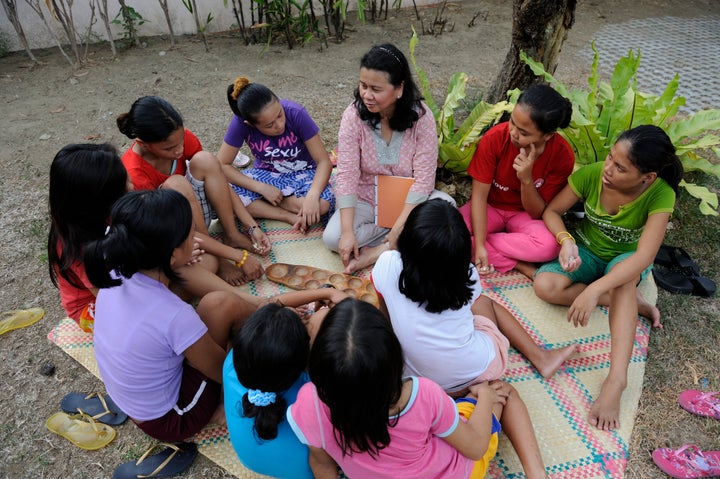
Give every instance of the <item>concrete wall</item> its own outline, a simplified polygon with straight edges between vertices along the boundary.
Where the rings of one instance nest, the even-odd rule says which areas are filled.
[[[55,46],[55,42],[39,15],[28,5],[26,0],[15,0],[23,30],[31,48],[43,48]],[[149,36],[168,34],[167,24],[159,2],[151,0],[126,0],[126,5],[133,7],[147,22],[138,28],[139,36]],[[227,7],[222,0],[196,0],[202,25],[210,12],[214,17],[207,29],[208,33],[228,30],[237,24],[233,11],[231,0],[227,0]],[[177,35],[197,33],[193,15],[186,9],[181,0],[168,0],[169,10],[174,32]],[[72,14],[80,39],[86,38],[90,16],[89,0],[75,0],[73,4]],[[10,52],[23,49],[4,9],[0,8],[0,30],[9,42]],[[40,4],[45,17],[64,45],[67,41],[61,26],[48,11],[43,0],[32,0]],[[96,9],[95,22],[92,28],[92,34],[96,41],[106,40],[106,31]],[[106,0],[111,21],[119,11],[119,3],[115,0]],[[122,25],[110,25],[114,38],[122,38]],[[246,26],[250,24],[249,1],[243,0]],[[416,0],[417,5],[436,4],[438,0]],[[318,0],[314,2],[317,15],[322,13],[321,7]],[[412,6],[412,0],[403,0],[403,6]],[[357,3],[351,0],[350,9]],[[354,14],[350,14],[349,18],[354,18]]]

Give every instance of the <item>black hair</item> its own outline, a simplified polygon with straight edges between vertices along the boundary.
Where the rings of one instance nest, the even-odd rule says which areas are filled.
[[[402,391],[403,358],[400,344],[387,318],[376,308],[368,303],[352,298],[347,298],[330,310],[320,327],[310,352],[309,374],[316,387],[320,400],[328,406],[336,440],[344,454],[367,452],[373,457],[390,443],[389,428],[397,424],[398,416],[389,418],[390,409],[399,401]]]
[[[259,438],[268,440],[277,437],[278,425],[283,419],[287,405],[286,401],[280,393],[290,388],[307,366],[310,339],[307,330],[297,313],[276,303],[270,303],[255,311],[244,323],[233,340],[233,363],[240,383],[247,388],[276,393],[276,401],[266,406],[256,406],[249,401],[247,392],[242,398],[242,416],[254,419],[254,430]]]
[[[457,310],[472,300],[475,280],[471,279],[472,271],[471,261],[472,247],[470,234],[460,212],[447,201],[437,198],[418,204],[410,213],[398,238],[397,247],[402,259],[403,266],[398,281],[399,291],[408,298],[424,307],[428,312],[437,313],[447,310]]]
[[[393,115],[389,120],[389,125],[393,130],[401,132],[412,127],[419,117],[419,112],[425,114],[425,108],[421,105],[422,96],[413,79],[408,62],[404,54],[392,44],[388,43],[372,47],[361,59],[360,67],[387,73],[390,84],[396,87],[403,85],[403,95],[396,101]],[[365,106],[360,95],[359,88],[355,89],[354,96],[354,103],[362,120],[367,121],[375,128],[380,121],[380,114],[371,112]]]
[[[517,105],[525,106],[529,108],[529,116],[539,131],[545,134],[555,132],[556,130],[568,127],[570,123],[572,115],[572,102],[562,96],[550,86],[543,84],[533,84],[526,89],[518,98]]]
[[[628,142],[628,157],[642,174],[653,172],[668,183],[673,189],[677,193],[680,182],[683,176],[683,166],[681,161],[677,156],[675,147],[666,132],[658,126],[652,125],[640,125],[622,133],[616,142],[624,141]]]
[[[145,96],[138,99],[133,103],[129,112],[120,114],[116,120],[119,131],[131,139],[137,138],[144,142],[153,143],[164,141],[174,132],[183,126],[183,119],[177,110],[167,101],[157,96]]]
[[[109,232],[101,239],[88,243],[85,250],[84,259],[88,279],[100,289],[119,285],[123,282],[115,273],[125,278],[129,278],[141,269],[160,269],[171,281],[182,283],[181,279],[171,268],[171,258],[174,251],[188,238],[192,224],[192,214],[188,200],[179,192],[168,189],[133,191],[120,198],[111,209]]]
[[[53,285],[58,286],[58,275],[77,288],[84,289],[82,282],[71,270],[74,263],[81,261],[85,243],[103,237],[112,206],[116,200],[126,193],[128,174],[120,159],[116,150],[111,144],[71,144],[64,147],[55,155],[50,168],[49,183],[49,209],[51,221],[47,245],[49,274]]]
[[[273,101],[279,101],[279,98],[267,87],[261,84],[251,82],[245,77],[239,77],[227,89],[227,97],[229,105],[234,114],[254,125],[258,114],[269,104]]]

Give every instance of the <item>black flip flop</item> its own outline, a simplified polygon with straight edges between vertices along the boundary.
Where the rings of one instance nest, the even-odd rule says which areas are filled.
[[[92,393],[88,394],[77,392],[71,392],[64,397],[61,401],[60,406],[63,411],[67,413],[76,413],[80,412],[92,417],[95,420],[113,426],[119,425],[125,422],[128,417],[114,402],[108,395],[102,395],[98,393]]]
[[[654,279],[657,285],[666,290],[672,293],[685,294],[690,294],[701,297],[710,297],[714,295],[716,291],[716,284],[710,279],[696,275],[687,275],[677,270],[672,270],[658,266],[655,266],[652,271]]]
[[[652,270],[654,280],[658,286],[672,293],[683,294],[691,294],[694,289],[694,285],[688,276],[678,271],[659,266],[655,266]]]
[[[687,275],[699,276],[699,267],[696,262],[692,259],[687,251],[680,247],[661,245],[655,258],[654,263],[661,266],[671,269],[677,269]]]
[[[151,447],[136,461],[131,461],[124,463],[117,467],[113,473],[112,479],[131,479],[163,477],[170,477],[179,474],[189,468],[198,454],[197,445],[194,443],[181,442],[176,444],[164,443],[158,443]],[[150,455],[154,450],[165,447],[162,451],[154,455]]]

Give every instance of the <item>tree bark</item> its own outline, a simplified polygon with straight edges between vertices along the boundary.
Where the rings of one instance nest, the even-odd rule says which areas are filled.
[[[2,0],[2,5],[8,18],[12,24],[16,32],[21,43],[25,49],[28,56],[32,62],[37,63],[37,59],[33,54],[31,50],[23,29],[18,16],[15,0]]]
[[[117,58],[117,51],[112,34],[110,26],[109,14],[108,11],[107,0],[95,0],[97,4],[98,13],[102,20],[105,27],[106,32],[109,44],[112,52],[113,58]]]
[[[169,11],[167,0],[159,0],[162,9],[168,26],[171,46],[171,48],[175,46],[175,41],[174,32],[170,16]]]
[[[527,55],[542,63],[548,72],[553,73],[556,69],[560,50],[575,19],[575,11],[577,0],[513,0],[513,15],[512,42],[502,68],[487,95],[487,102],[495,103],[506,98],[507,91],[516,88],[524,89],[537,80],[535,75],[519,58],[520,51],[525,51]]]

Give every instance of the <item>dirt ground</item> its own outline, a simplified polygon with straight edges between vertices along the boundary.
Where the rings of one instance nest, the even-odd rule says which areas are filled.
[[[107,45],[91,46],[88,66],[74,72],[55,49],[34,52],[43,63],[33,68],[22,53],[0,59],[0,281],[0,304],[3,310],[39,306],[45,308],[47,316],[37,325],[0,336],[0,478],[107,478],[119,463],[135,458],[152,442],[130,423],[118,427],[118,438],[108,448],[95,452],[83,451],[45,430],[44,420],[59,408],[60,399],[69,392],[103,390],[100,382],[46,339],[47,332],[64,316],[57,292],[48,279],[45,246],[48,228],[47,191],[49,165],[56,151],[68,142],[108,141],[123,151],[130,142],[118,132],[114,121],[137,97],[151,93],[166,98],[183,113],[186,125],[198,135],[207,150],[217,151],[231,114],[225,100],[225,87],[240,73],[267,85],[280,96],[303,104],[320,126],[327,147],[335,146],[341,112],[351,100],[360,56],[373,44],[390,41],[407,53],[411,23],[420,28],[411,11],[401,11],[382,23],[360,25],[352,20],[347,41],[320,49],[318,43],[291,50],[283,46],[244,46],[238,38],[227,34],[212,35],[209,54],[197,37],[183,37],[172,51],[166,38],[148,38],[146,48],[125,50],[113,61]],[[468,0],[449,4],[444,17],[455,28],[438,36],[422,36],[415,55],[433,83],[438,101],[451,75],[459,70],[469,74],[471,87],[481,91],[492,82],[502,63],[510,42],[512,3],[506,0]],[[713,0],[668,1],[594,0],[578,2],[576,21],[562,51],[557,76],[568,83],[584,83],[590,65],[582,53],[598,30],[607,24],[654,16],[700,17],[720,13],[720,6]],[[659,477],[646,451],[633,447],[627,477]],[[230,477],[223,469],[200,457],[185,477]],[[438,7],[422,8],[426,25],[434,18]],[[52,376],[41,375],[40,368],[49,363],[56,368]],[[474,26],[467,25],[477,13]]]

